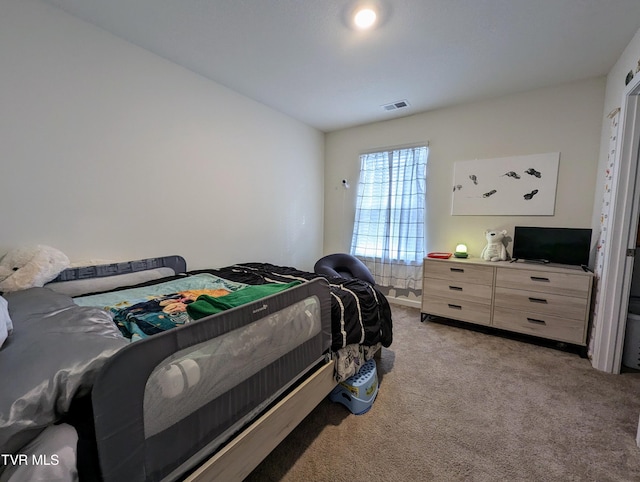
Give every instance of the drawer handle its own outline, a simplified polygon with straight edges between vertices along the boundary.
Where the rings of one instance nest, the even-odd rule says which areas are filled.
[[[549,278],[543,277],[532,276],[529,278],[533,281],[540,282],[548,282],[550,281]]]
[[[461,310],[462,310],[462,306],[453,304],[448,304],[448,307],[452,309]]]
[[[529,297],[529,301],[533,303],[547,304],[548,302],[546,299]]]
[[[454,286],[449,286],[449,290],[456,291],[461,291],[459,292],[463,291],[463,289],[462,287]]]
[[[546,322],[543,320],[536,319],[527,317],[527,320],[529,323],[541,325],[546,325]]]
[[[464,273],[464,269],[462,268],[451,267],[450,270],[452,272]]]

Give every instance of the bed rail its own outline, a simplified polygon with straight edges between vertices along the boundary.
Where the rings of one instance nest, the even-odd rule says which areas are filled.
[[[72,281],[93,278],[99,278],[132,273],[166,267],[173,269],[176,274],[186,272],[186,260],[181,256],[177,255],[169,256],[106,264],[80,267],[68,268],[61,272],[52,282]]]
[[[331,304],[329,286],[325,280],[318,279],[242,306],[213,315],[172,330],[133,343],[119,352],[109,360],[98,376],[92,392],[92,399],[100,468],[105,482],[126,480],[131,482],[140,481],[171,480],[170,475],[180,468],[200,463],[211,454],[202,454],[203,447],[212,447],[212,441],[220,437],[227,437],[231,430],[237,431],[233,423],[249,423],[248,417],[255,417],[256,401],[269,404],[290,387],[291,383],[310,367],[317,364],[329,350],[331,339]],[[252,326],[270,316],[279,316],[290,306],[312,299],[318,305],[323,330],[266,367],[242,384],[211,400],[158,433],[145,433],[145,391],[152,372],[160,367],[174,354],[193,347],[199,347],[207,341],[247,326]],[[225,410],[235,412],[235,420],[221,420],[217,414]],[[200,397],[196,384],[187,396]]]

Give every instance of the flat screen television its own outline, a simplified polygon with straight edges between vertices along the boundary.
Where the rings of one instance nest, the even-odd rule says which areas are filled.
[[[513,251],[512,258],[526,261],[583,266],[587,266],[589,262],[590,247],[592,230],[580,228],[534,227],[516,226],[514,230]]]

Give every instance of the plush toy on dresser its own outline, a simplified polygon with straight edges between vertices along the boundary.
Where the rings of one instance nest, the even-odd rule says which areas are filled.
[[[506,249],[506,245],[508,241],[507,232],[506,230],[499,231],[495,230],[485,230],[485,236],[487,243],[481,253],[481,259],[488,261],[504,261],[510,258]]]

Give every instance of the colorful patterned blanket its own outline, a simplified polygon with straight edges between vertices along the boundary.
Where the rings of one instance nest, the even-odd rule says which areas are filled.
[[[95,306],[100,307],[111,313],[116,324],[124,336],[134,341],[193,321],[187,310],[187,306],[194,302],[201,296],[205,295],[211,298],[216,298],[231,294],[248,286],[243,283],[234,282],[209,274],[198,274],[153,285],[88,296],[74,298],[75,303],[81,306]]]

